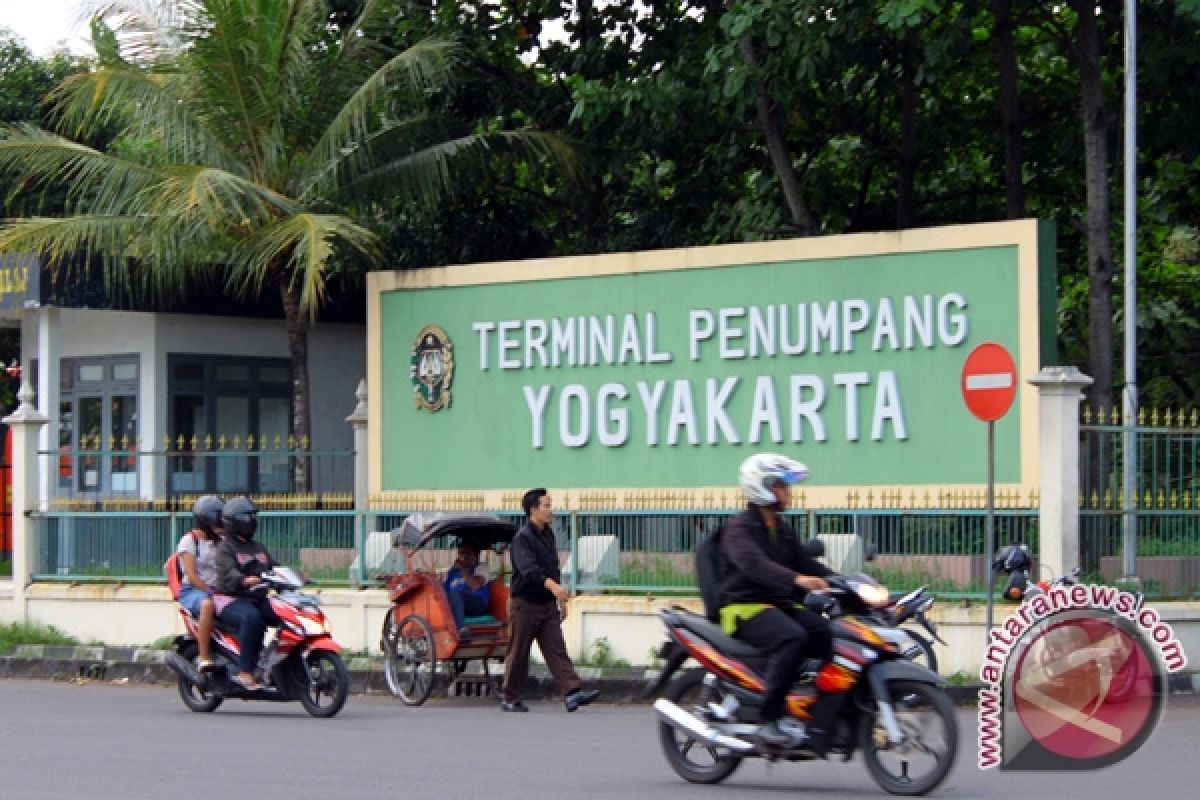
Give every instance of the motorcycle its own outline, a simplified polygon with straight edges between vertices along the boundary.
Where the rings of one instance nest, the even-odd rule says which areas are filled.
[[[1068,586],[1076,584],[1081,571],[1078,565],[1069,573],[1051,581],[1043,579],[1031,584],[1030,577],[1032,562],[1026,544],[1012,543],[999,549],[993,558],[992,567],[994,571],[1008,576],[1002,595],[1006,599],[1019,603],[1026,598],[1047,592],[1053,587]]]
[[[654,703],[663,753],[673,770],[687,781],[706,784],[723,782],[746,758],[759,757],[770,760],[803,761],[839,755],[848,761],[861,748],[868,771],[882,789],[897,795],[922,795],[938,786],[951,770],[957,754],[958,733],[954,706],[939,675],[909,660],[904,651],[909,634],[889,625],[876,614],[889,600],[887,589],[865,576],[827,576],[828,590],[808,593],[804,606],[831,618],[834,660],[809,660],[802,667],[786,701],[786,724],[805,726],[806,739],[796,748],[775,749],[757,740],[767,654],[725,634],[719,624],[675,606],[661,611],[667,637],[659,652],[666,664],[646,693],[651,697],[667,689]],[[689,658],[701,664],[671,680]]]
[[[235,631],[217,621],[211,645],[215,666],[201,671],[198,664],[198,623],[184,608],[179,609],[186,631],[175,639],[173,652],[166,659],[168,666],[176,673],[181,700],[191,711],[213,712],[228,698],[277,702],[299,701],[311,716],[325,718],[335,716],[343,707],[349,693],[350,679],[348,670],[340,655],[341,647],[332,639],[330,625],[315,596],[298,592],[304,582],[295,571],[286,567],[277,567],[261,574],[263,591],[273,591],[270,597],[271,606],[282,622],[274,638],[263,647],[256,672],[261,688],[248,690],[231,679],[239,672],[238,661],[240,647]]]

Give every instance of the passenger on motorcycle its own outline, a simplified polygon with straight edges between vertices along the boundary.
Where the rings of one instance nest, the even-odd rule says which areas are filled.
[[[257,526],[258,508],[246,497],[236,497],[226,503],[221,515],[226,534],[217,550],[216,562],[218,595],[215,600],[218,615],[222,622],[238,628],[238,638],[240,645],[239,672],[235,680],[248,690],[260,689],[254,674],[267,626],[279,626],[281,622],[264,591],[265,585],[260,574],[278,565],[263,545],[253,539]]]
[[[823,578],[832,571],[803,552],[795,533],[780,514],[789,506],[791,486],[807,478],[807,467],[785,456],[763,453],[748,457],[739,468],[739,484],[749,506],[730,520],[723,529],[718,563],[721,580],[721,623],[725,631],[767,653],[766,684],[761,710],[762,723],[756,737],[767,747],[786,749],[803,745],[807,736],[797,723],[783,721],[787,692],[796,679],[798,669],[806,658],[831,658],[832,640],[830,624],[824,617],[796,606],[797,595],[828,587]]]
[[[195,502],[193,509],[194,528],[181,538],[176,549],[182,569],[179,603],[198,621],[199,637],[199,668],[203,670],[213,666],[210,651],[210,646],[215,617],[213,598],[217,576],[215,559],[216,547],[220,540],[221,514],[225,503],[215,495],[204,495]]]

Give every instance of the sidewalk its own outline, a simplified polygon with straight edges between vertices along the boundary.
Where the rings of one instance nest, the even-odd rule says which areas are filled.
[[[148,648],[20,645],[9,655],[0,656],[0,679],[15,678],[69,681],[103,681],[169,685],[175,683],[175,675],[164,663],[169,651]],[[655,668],[600,668],[581,666],[576,669],[587,685],[601,690],[604,703],[645,703],[650,701],[641,696],[642,690],[656,674]],[[351,692],[355,694],[388,694],[381,658],[353,657],[346,662],[352,677]],[[526,694],[533,700],[557,700],[557,689],[543,664],[532,664]],[[1200,672],[1169,675],[1169,688],[1172,698],[1200,699]],[[475,671],[479,662],[472,662],[472,672],[463,676],[455,685],[443,690],[458,695],[483,695],[492,694],[482,675]],[[948,686],[951,696],[959,706],[974,706],[980,685]],[[499,669],[489,665],[498,680]],[[440,696],[436,689],[431,701]]]

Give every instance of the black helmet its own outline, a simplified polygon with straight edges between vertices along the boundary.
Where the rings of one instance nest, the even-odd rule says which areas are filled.
[[[217,495],[204,495],[197,499],[192,510],[195,527],[212,536],[215,528],[220,526],[221,518],[224,505],[223,501]]]
[[[258,510],[254,503],[245,497],[236,497],[226,502],[221,513],[221,518],[227,533],[247,538],[252,538],[256,531]]]

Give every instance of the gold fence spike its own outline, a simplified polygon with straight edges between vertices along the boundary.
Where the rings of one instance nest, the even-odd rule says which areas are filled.
[[[204,449],[207,451],[213,451],[213,438],[212,434],[206,434],[204,438]]]
[[[253,434],[248,434],[246,441],[246,450],[254,450],[255,437]]]
[[[226,437],[223,433],[218,436],[217,444],[218,450],[225,451],[227,443]]]

